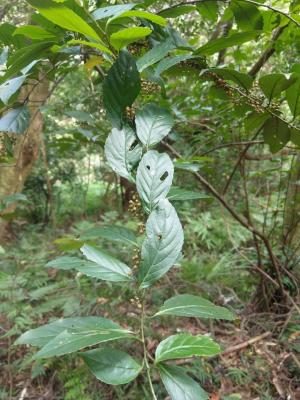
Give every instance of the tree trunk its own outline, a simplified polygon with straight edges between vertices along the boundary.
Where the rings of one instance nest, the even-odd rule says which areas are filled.
[[[16,143],[14,147],[14,155],[15,163],[0,166],[0,199],[6,196],[21,192],[25,182],[37,158],[40,145],[43,126],[43,117],[38,108],[44,104],[48,96],[49,90],[49,83],[45,78],[38,84],[34,83],[30,83],[22,88],[19,98],[20,103],[28,96],[28,105],[31,117],[28,129],[23,135],[18,135]],[[0,241],[4,240],[4,235],[8,222],[4,219],[0,217]],[[12,203],[4,211],[2,215],[12,213],[16,209],[17,203]]]

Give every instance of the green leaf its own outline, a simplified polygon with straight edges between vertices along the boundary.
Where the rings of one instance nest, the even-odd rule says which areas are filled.
[[[23,344],[41,347],[45,345],[57,336],[63,332],[67,330],[71,332],[75,331],[79,331],[90,330],[93,328],[99,328],[103,326],[113,328],[120,327],[114,323],[106,318],[92,316],[90,317],[78,317],[62,319],[59,319],[54,322],[42,326],[38,328],[29,330],[23,334],[16,340],[15,344],[19,345]]]
[[[227,37],[215,39],[208,42],[203,46],[196,50],[194,54],[211,55],[224,49],[227,48],[245,43],[254,39],[260,34],[260,31],[251,31],[247,32],[241,32],[233,33]]]
[[[78,318],[79,321],[84,320],[78,326],[68,327],[56,335],[56,336],[46,343],[34,357],[34,359],[45,358],[56,356],[60,356],[69,353],[75,352],[89,346],[113,340],[133,338],[132,332],[122,328],[120,326],[108,319],[99,317],[88,317],[84,318]],[[87,321],[86,318],[90,318]],[[31,331],[34,333],[35,330]]]
[[[42,2],[39,0],[27,0],[28,3],[39,11],[40,14],[55,24],[65,29],[76,32],[80,33],[86,36],[94,39],[99,40],[99,36],[89,24],[77,14],[72,10],[68,8],[63,4],[50,0],[43,0]]]
[[[157,105],[152,103],[148,103],[143,109],[137,111],[136,115],[135,124],[136,122],[137,135],[142,143],[147,147],[155,145],[168,135],[171,130],[174,123],[174,120],[172,116],[166,109],[158,107]]]
[[[216,22],[218,18],[218,3],[210,0],[206,0],[208,1],[204,1],[198,4],[197,5],[196,7],[198,11],[204,19],[207,19],[213,22]]]
[[[265,142],[268,144],[272,153],[275,153],[279,151],[287,144],[290,139],[291,134],[290,129],[287,123],[276,117],[272,117],[266,121],[263,127],[263,134]]]
[[[56,39],[56,37],[53,33],[46,30],[38,26],[32,25],[25,25],[27,26],[22,26],[17,28],[14,32],[13,35],[22,35],[27,37],[33,40],[39,40]]]
[[[108,163],[114,172],[128,180],[134,182],[134,179],[131,174],[131,171],[135,164],[140,160],[142,153],[142,148],[138,142],[137,143],[137,138],[133,130],[128,126],[124,126],[122,130],[114,129],[112,131],[108,137],[105,144],[105,155]]]
[[[189,13],[195,10],[196,8],[195,6],[191,5],[180,5],[172,7],[166,9],[159,12],[159,15],[165,18],[175,18],[182,15]]]
[[[293,116],[295,117],[299,115],[300,113],[300,78],[299,74],[295,73],[293,74],[292,74],[291,78],[294,79],[296,78],[295,82],[286,90],[286,98],[290,109]]]
[[[159,62],[155,69],[155,75],[159,76],[161,74],[172,67],[180,63],[189,59],[193,58],[192,55],[188,54],[181,54],[179,55],[165,58]]]
[[[174,169],[173,164],[169,156],[165,153],[161,154],[153,150],[149,150],[143,157],[138,166],[136,180],[137,190],[146,208],[150,212],[155,208],[160,200],[165,198],[171,186],[173,177]]]
[[[180,201],[189,200],[206,199],[210,199],[211,197],[207,195],[200,192],[192,191],[176,187],[171,187],[171,188],[167,196],[168,200],[171,201]]]
[[[84,265],[80,267],[76,267],[77,270],[87,275],[99,278],[104,280],[116,282],[121,282],[128,281],[132,280],[132,271],[126,264],[115,258],[93,247],[88,245],[84,245],[81,249],[81,251],[88,260],[93,263],[90,265]]]
[[[135,42],[151,34],[152,30],[150,28],[146,27],[129,27],[131,28],[126,28],[114,33],[110,36],[110,42],[115,49],[119,50],[124,47],[133,42]]]
[[[23,106],[15,109],[12,109],[5,114],[0,120],[0,132],[19,133],[23,133],[28,127],[29,126],[30,114],[29,110],[27,106]]]
[[[53,243],[58,246],[59,249],[64,251],[77,250],[84,244],[82,241],[68,237],[63,237],[61,238],[55,239]]]
[[[244,124],[246,132],[249,133],[256,131],[259,131],[263,126],[266,121],[270,118],[270,114],[268,113],[262,113],[252,112],[252,113],[248,115],[244,121]]]
[[[128,383],[136,378],[140,372],[142,367],[128,354],[114,348],[104,347],[106,348],[92,350],[79,354],[83,358],[85,362],[97,379],[109,385],[119,385]]]
[[[126,51],[121,51],[117,59],[109,71],[103,83],[103,102],[109,118],[113,126],[121,130],[123,119],[123,113],[126,107],[130,107],[138,95],[141,89],[140,76],[138,72],[134,57]]]
[[[65,46],[71,46],[79,44],[94,48],[95,48],[105,53],[112,55],[112,53],[107,47],[100,43],[95,42],[91,42],[83,40],[71,39],[73,40],[68,41]]]
[[[166,41],[153,47],[152,49],[147,52],[141,57],[137,60],[137,67],[139,71],[140,72],[141,72],[150,66],[156,63],[162,59],[172,50],[176,47],[172,39],[167,39]]]
[[[128,4],[120,5],[116,5],[112,6],[102,7],[96,10],[92,13],[93,18],[96,20],[104,19],[117,16],[120,15],[125,12],[132,9],[137,4],[129,3]]]
[[[263,76],[259,79],[259,85],[267,99],[270,101],[274,98],[278,96],[281,92],[287,89],[292,83],[291,81],[286,78],[284,74],[280,74],[276,73],[275,74],[271,74]]]
[[[230,1],[230,7],[234,15],[238,28],[245,31],[250,30],[262,30],[264,23],[262,15],[256,6],[252,4],[247,3],[243,1],[235,0]]]
[[[94,120],[90,113],[78,110],[72,110],[70,111],[64,111],[64,114],[81,122],[85,122],[89,124],[93,125],[95,121]]]
[[[142,245],[141,256],[141,261],[139,273],[140,288],[146,288],[148,287],[162,276],[173,266],[180,255],[183,243],[183,230],[175,209],[169,202],[169,201],[165,199],[160,201],[157,208],[150,215],[146,224],[146,238]]]
[[[228,310],[224,307],[216,306],[211,302],[198,296],[191,295],[187,294],[182,294],[173,297],[164,302],[164,305],[160,309],[155,315],[156,316],[167,315],[189,317],[206,318],[219,319],[232,320],[236,319],[233,313]]]
[[[121,14],[120,17],[120,18],[127,17],[137,17],[139,18],[148,20],[158,25],[165,26],[167,25],[167,21],[162,17],[160,16],[149,12],[137,10],[132,10],[134,11],[127,11]]]
[[[98,238],[100,237],[109,240],[119,242],[136,246],[137,244],[137,239],[134,232],[130,229],[116,225],[110,225],[106,226],[96,227],[83,232],[81,236],[81,240],[88,240]]]
[[[206,392],[191,378],[186,374],[182,368],[176,366],[172,366],[163,364],[158,365],[160,375],[164,385],[167,391],[170,396],[171,400],[208,400],[208,396]]]
[[[37,60],[42,58],[53,44],[55,42],[46,42],[36,43],[22,48],[18,50],[9,58],[8,65],[8,69],[3,77],[0,78],[0,81],[5,81],[13,76],[17,74],[33,62]],[[26,72],[21,72],[24,74]]]
[[[64,270],[68,270],[75,269],[79,268],[87,262],[77,257],[63,256],[50,261],[46,265],[47,268],[54,268]]]
[[[160,342],[156,350],[155,357],[156,362],[160,362],[174,359],[187,358],[195,356],[212,356],[216,355],[220,353],[220,346],[207,336],[201,335],[194,336],[188,333],[183,333],[181,334],[173,335],[164,340]]]
[[[7,81],[1,85],[0,86],[0,98],[4,104],[8,104],[9,100],[13,94],[17,92],[24,82],[27,77],[28,76],[25,75],[18,77]]]
[[[253,78],[247,74],[231,69],[227,68],[212,68],[208,71],[210,71],[216,74],[225,80],[229,80],[234,82],[238,85],[247,90],[249,90],[252,85],[253,81]]]
[[[295,145],[300,146],[300,130],[295,128],[292,128],[291,131],[291,140]]]

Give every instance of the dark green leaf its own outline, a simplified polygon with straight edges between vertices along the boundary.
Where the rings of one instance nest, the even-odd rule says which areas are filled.
[[[103,100],[108,116],[111,121],[112,125],[119,129],[122,127],[123,115],[125,108],[131,106],[141,90],[140,77],[136,67],[135,58],[126,51],[121,51],[116,61],[110,69],[107,76],[104,81],[103,86]]]
[[[210,0],[208,0],[197,4],[197,6],[196,6],[198,11],[205,20],[207,19],[213,22],[216,22],[218,18],[218,3]]]
[[[261,14],[256,5],[250,4],[246,2],[237,0],[232,0],[230,3],[230,7],[232,10],[237,24],[239,29],[247,31],[248,30],[261,30],[263,27],[263,18]]]
[[[270,118],[270,114],[268,113],[263,114],[265,113],[252,112],[252,113],[248,115],[244,121],[244,124],[246,132],[249,133],[256,131],[256,132],[260,130],[266,121]]]
[[[187,317],[208,318],[217,319],[234,320],[235,318],[234,314],[225,308],[224,307],[216,306],[211,302],[198,296],[191,295],[187,294],[181,294],[168,299],[160,309],[154,316],[169,315]]]
[[[191,5],[180,5],[172,7],[166,9],[159,12],[159,15],[165,18],[175,18],[182,15],[189,13],[195,10],[196,8],[195,6]]]
[[[169,202],[167,199],[160,201],[157,208],[151,213],[146,224],[146,238],[143,244],[141,252],[141,261],[139,273],[140,288],[146,288],[148,287],[166,273],[176,262],[181,253],[183,242],[183,230],[175,209]]]
[[[247,90],[251,87],[253,82],[253,78],[247,74],[231,69],[227,68],[212,68],[208,71],[210,71],[216,74],[225,80],[229,80],[234,82],[241,87]]]
[[[188,333],[183,333],[181,334],[173,335],[164,340],[160,342],[156,350],[155,357],[156,362],[160,362],[174,359],[187,358],[195,356],[212,356],[216,355],[220,353],[220,346],[207,336],[201,335],[194,336]]]
[[[0,119],[0,131],[4,132],[15,133],[22,133],[28,128],[30,119],[30,114],[29,110],[27,106],[23,106],[9,111]]]
[[[192,58],[192,55],[188,54],[181,54],[173,57],[169,57],[165,58],[159,62],[155,69],[155,75],[159,75],[158,76],[170,68],[182,62]]]
[[[287,89],[292,83],[292,81],[287,79],[284,74],[280,74],[276,73],[275,74],[271,74],[263,76],[259,79],[259,83],[260,87],[265,95],[268,99],[270,101],[274,98],[278,96],[281,92]]]
[[[223,49],[242,44],[246,42],[250,41],[256,38],[260,33],[260,31],[251,31],[247,32],[241,32],[233,33],[227,37],[216,39],[210,41],[195,51],[195,54],[211,55]]]
[[[186,374],[182,368],[176,366],[172,366],[163,364],[158,365],[160,375],[164,385],[166,389],[172,400],[208,400],[208,396],[206,392],[191,378]]]
[[[294,83],[290,86],[288,88],[286,91],[286,98],[290,109],[293,116],[295,117],[299,115],[300,113],[300,78],[299,74],[295,73],[293,73],[291,79],[296,79]]]
[[[109,385],[116,385],[125,384],[135,379],[140,372],[142,367],[129,355],[126,353],[113,348],[105,347],[106,348],[92,350],[79,354],[83,358],[85,362],[97,379]]]
[[[287,123],[276,117],[272,117],[266,121],[263,127],[263,134],[265,142],[269,144],[271,152],[275,153],[279,151],[287,144],[290,139],[291,134],[290,129]]]

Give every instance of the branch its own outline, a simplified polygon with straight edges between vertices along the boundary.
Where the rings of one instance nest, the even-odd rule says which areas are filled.
[[[269,331],[262,334],[252,338],[246,341],[234,346],[229,347],[221,354],[224,355],[237,351],[241,350],[246,347],[259,341],[270,336],[271,336],[271,331],[270,333]]]

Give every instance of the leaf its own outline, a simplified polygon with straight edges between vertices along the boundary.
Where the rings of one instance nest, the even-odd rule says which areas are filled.
[[[123,113],[126,107],[130,107],[140,92],[141,87],[140,78],[134,58],[131,54],[126,51],[121,51],[117,59],[109,71],[103,83],[103,102],[109,118],[113,126],[119,129],[122,127]]]
[[[211,197],[207,195],[200,192],[192,191],[176,187],[171,187],[171,188],[166,198],[170,201],[182,201],[187,200],[206,199],[210,199]]]
[[[278,96],[280,93],[288,88],[292,82],[286,78],[284,74],[280,74],[274,73],[276,74],[270,74],[263,76],[259,79],[259,85],[267,99],[270,101],[274,98]]]
[[[300,146],[300,130],[295,128],[292,128],[291,131],[291,140],[295,145]]]
[[[241,32],[233,33],[227,37],[211,40],[201,47],[194,52],[194,54],[212,55],[213,54],[220,51],[220,50],[245,43],[254,39],[260,34],[260,31],[251,31],[247,32]]]
[[[174,162],[174,166],[176,169],[185,170],[193,172],[195,172],[199,171],[200,167],[199,164],[192,163],[184,160],[178,160]]]
[[[13,34],[14,36],[17,35],[22,35],[27,37],[33,40],[39,40],[56,39],[56,37],[53,33],[46,30],[41,27],[33,25],[27,25],[25,26],[21,26],[17,28],[16,29]]]
[[[191,378],[186,374],[182,368],[176,366],[172,366],[163,364],[158,365],[160,375],[164,385],[166,389],[172,400],[208,400],[208,396],[206,392]]]
[[[279,151],[287,144],[290,139],[291,134],[290,129],[287,123],[283,121],[276,117],[272,117],[266,121],[263,127],[263,134],[265,142],[269,144],[271,152],[275,153]]]
[[[136,378],[140,372],[142,367],[128,354],[115,348],[105,347],[106,348],[92,350],[79,354],[83,358],[85,362],[97,379],[109,385],[119,385],[128,383]]]
[[[132,332],[122,328],[111,320],[100,317],[84,317],[75,319],[71,318],[71,320],[78,320],[80,324],[76,325],[73,321],[73,326],[70,327],[68,323],[66,328],[58,333],[53,338],[49,339],[49,338],[53,333],[53,329],[47,337],[47,343],[35,354],[34,359],[45,358],[56,356],[60,356],[69,353],[75,352],[89,346],[113,340],[133,338]],[[44,328],[43,335],[47,335],[48,331],[44,329],[50,325],[45,326],[25,333],[19,340],[25,335],[31,332],[30,339],[31,340],[32,335],[35,336],[41,332],[34,332]],[[53,327],[58,331],[57,324]],[[22,342],[17,344],[24,344],[24,337]],[[63,319],[61,325],[65,325]]]
[[[128,126],[124,126],[122,130],[114,129],[112,131],[108,137],[105,144],[105,155],[108,163],[114,172],[132,182],[135,181],[131,174],[131,171],[134,165],[140,160],[142,153],[142,148],[138,142],[135,134],[132,129]]]
[[[64,251],[77,250],[83,245],[83,242],[79,240],[67,237],[65,237],[61,238],[55,239],[53,243],[57,245],[59,249]]]
[[[244,121],[244,124],[246,132],[249,133],[256,131],[256,132],[260,130],[263,126],[266,121],[270,118],[270,114],[268,113],[261,113],[253,112],[247,116]]]
[[[79,271],[87,275],[96,277],[104,280],[116,282],[121,282],[128,281],[132,280],[132,271],[126,264],[115,258],[93,247],[88,245],[84,245],[81,249],[81,251],[86,258],[90,261],[92,261],[94,265],[85,265],[75,268]]]
[[[155,69],[155,75],[159,75],[158,76],[167,70],[176,65],[182,62],[192,58],[192,55],[188,54],[182,54],[171,57],[169,57],[165,58],[159,62]]]
[[[162,59],[172,50],[176,47],[172,39],[167,39],[166,41],[153,47],[152,49],[147,52],[141,57],[137,60],[137,67],[139,71],[140,72],[141,72],[150,66],[156,63]]]
[[[116,5],[112,6],[102,7],[96,10],[92,13],[93,18],[96,20],[105,19],[110,17],[114,17],[120,15],[125,12],[134,8],[136,4],[130,3],[122,5]]]
[[[76,269],[85,263],[87,262],[77,257],[63,256],[50,261],[46,265],[47,268],[54,268],[63,270],[67,270]]]
[[[204,19],[207,19],[213,22],[216,22],[218,18],[218,3],[210,0],[206,1],[204,1],[200,3],[198,3],[196,7],[198,11]]]
[[[225,80],[229,80],[234,82],[243,88],[247,90],[249,90],[252,85],[253,81],[253,78],[247,74],[231,69],[227,68],[212,68],[208,71],[215,73],[223,79]]]
[[[98,238],[100,237],[105,239],[132,245],[137,246],[137,239],[134,232],[130,229],[116,225],[110,225],[108,226],[104,226],[92,228],[86,231],[85,230],[81,236],[81,240],[86,240]]]
[[[164,340],[160,342],[156,350],[155,357],[156,362],[160,362],[174,359],[187,358],[195,356],[212,356],[216,355],[220,353],[220,346],[207,336],[201,335],[194,336],[188,333],[183,333],[181,334],[173,335]]]
[[[146,224],[146,238],[142,245],[141,256],[141,261],[139,273],[140,288],[148,288],[153,282],[157,280],[162,276],[173,266],[180,255],[183,243],[183,230],[175,209],[169,202],[167,199],[160,201],[157,208],[150,215]]]
[[[95,42],[91,42],[83,40],[72,39],[66,43],[66,46],[71,46],[79,44],[94,48],[95,48],[101,51],[110,55],[112,55],[112,53],[107,47],[100,43]]]
[[[233,313],[223,307],[217,306],[211,302],[198,296],[186,294],[182,294],[173,297],[164,302],[164,305],[160,309],[154,316],[169,315],[187,317],[208,318],[217,319],[232,320],[236,319]]]
[[[174,172],[173,164],[169,156],[165,153],[161,154],[153,150],[149,150],[143,157],[137,169],[136,184],[139,195],[144,203],[146,209],[150,212],[155,208],[160,200],[165,198],[171,186]]]
[[[120,17],[120,18],[129,17],[137,17],[139,18],[148,20],[158,25],[165,26],[167,25],[167,21],[164,18],[160,16],[149,12],[137,10],[132,10],[134,11],[127,11],[121,14]]]
[[[5,114],[0,120],[0,132],[18,133],[22,133],[27,129],[29,125],[30,115],[29,110],[27,106],[23,106],[15,109],[12,109]]]
[[[245,31],[250,30],[259,30],[263,29],[264,22],[262,15],[256,6],[252,4],[246,3],[243,1],[235,0],[230,1],[230,7],[234,15],[238,28]]]
[[[119,50],[124,47],[131,43],[139,40],[151,34],[152,30],[150,28],[146,27],[129,27],[131,28],[126,28],[114,33],[110,36],[110,42],[115,49]]]
[[[182,15],[189,13],[195,10],[196,9],[195,6],[191,5],[179,5],[177,6],[171,7],[166,9],[159,12],[159,15],[165,18],[175,18]]]
[[[65,29],[76,32],[80,33],[88,37],[98,40],[100,39],[98,35],[90,25],[82,18],[72,10],[64,5],[51,0],[43,0],[42,2],[39,0],[27,0],[28,3],[39,11],[40,14],[55,24]]]
[[[7,81],[1,85],[0,86],[0,98],[4,104],[8,104],[9,100],[13,94],[17,92],[18,90],[22,85],[27,77],[28,76],[24,75],[19,77],[18,77]]]
[[[89,124],[94,124],[94,120],[90,113],[78,110],[74,110],[70,111],[64,111],[64,114],[81,122],[85,122]]]
[[[157,105],[152,103],[147,103],[142,110],[138,110],[136,114],[136,119],[135,119],[137,134],[140,140],[147,148],[156,144],[169,134],[174,124],[174,120],[172,116],[166,109],[158,107]]]
[[[54,322],[48,324],[35,329],[31,329],[23,334],[16,340],[15,344],[18,345],[25,344],[34,346],[41,347],[45,345],[50,341],[63,332],[67,330],[71,332],[76,331],[81,331],[102,327],[100,326],[115,328],[120,326],[105,318],[93,316],[89,317],[78,317],[62,319],[59,319]]]
[[[296,80],[286,91],[286,98],[291,112],[294,117],[298,116],[300,113],[300,78],[299,74],[295,73],[293,74],[292,74],[291,78],[294,79],[296,78]]]

